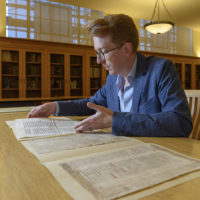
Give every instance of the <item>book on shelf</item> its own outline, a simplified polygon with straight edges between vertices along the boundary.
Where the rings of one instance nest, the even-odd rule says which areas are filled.
[[[2,61],[5,62],[17,62],[19,59],[19,53],[16,51],[5,51],[7,50],[4,51],[3,49],[2,54]]]
[[[91,68],[90,72],[90,76],[94,78],[100,78],[101,76],[101,68]]]
[[[28,53],[27,51],[26,58],[26,62],[33,62],[40,63],[41,61],[41,54],[39,53]]]
[[[65,190],[73,199],[78,200],[86,199],[94,200],[124,198],[128,197],[132,200],[141,198],[145,196],[187,181],[200,176],[200,160],[195,159],[176,152],[156,144],[146,143],[132,137],[116,136],[112,135],[110,130],[106,132],[102,130],[77,134],[73,128],[78,121],[71,120],[68,118],[45,118],[37,119],[18,119],[7,123],[12,129],[16,137],[24,146],[28,150],[35,155],[38,159],[53,175]],[[28,140],[20,140],[25,138]]]
[[[80,79],[72,80],[70,82],[70,89],[81,89],[82,87],[82,85],[81,80],[82,82],[81,77]]]

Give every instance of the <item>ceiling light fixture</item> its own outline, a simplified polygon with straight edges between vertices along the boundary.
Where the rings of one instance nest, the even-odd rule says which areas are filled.
[[[144,25],[144,29],[145,29],[151,33],[156,34],[160,34],[165,33],[169,31],[173,28],[174,24],[173,22],[167,21],[161,21],[160,18],[160,10],[159,6],[160,8],[159,2],[160,4],[159,0],[156,0],[155,6],[153,12],[151,20],[151,22],[147,23]],[[167,9],[165,4],[163,0],[161,0],[164,8],[169,16],[172,18],[172,17]],[[157,13],[157,18],[158,16],[157,20],[153,21],[153,19],[155,15],[156,11]]]

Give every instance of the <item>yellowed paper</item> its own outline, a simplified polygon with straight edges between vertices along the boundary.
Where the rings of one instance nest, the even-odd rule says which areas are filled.
[[[90,152],[99,151],[103,151],[107,149],[117,148],[123,145],[123,146],[134,145],[139,143],[143,143],[141,141],[133,138],[125,137],[121,137],[115,136],[110,133],[98,132],[100,133],[86,133],[76,134],[64,136],[46,138],[42,138],[34,140],[27,141],[23,141],[22,144],[31,152],[42,162],[57,160],[61,159],[67,156],[67,157],[72,156],[78,155],[89,154]]]
[[[55,136],[62,135],[71,134],[75,133],[74,127],[78,122],[79,121],[75,121],[66,119],[46,118],[27,118],[25,119],[16,119],[15,122],[15,127],[13,130],[13,131],[15,135],[18,140],[26,138],[44,137],[51,136]]]
[[[47,168],[48,168],[61,184],[64,188],[73,198],[79,200],[80,198],[76,194],[75,190],[68,191],[68,183],[79,182],[78,192],[83,192],[81,196],[83,200],[90,198],[85,194],[91,193],[94,199],[113,199],[121,197],[127,194],[134,193],[146,188],[152,187],[156,185],[188,173],[200,169],[200,161],[183,155],[154,144],[142,144],[139,144],[132,147],[126,147],[119,149],[95,153],[79,157],[69,158],[53,162],[44,163]],[[61,182],[58,177],[63,177]],[[66,177],[68,180],[64,181]]]

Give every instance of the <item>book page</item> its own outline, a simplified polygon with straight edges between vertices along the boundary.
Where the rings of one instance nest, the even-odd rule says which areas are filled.
[[[28,118],[24,119],[16,119],[15,122],[15,129],[13,129],[17,139],[29,138],[36,137],[40,137],[51,136],[67,134],[71,134],[75,132],[74,127],[78,122],[77,121],[60,119],[50,118]]]
[[[9,120],[11,121],[6,121],[6,124],[9,125],[7,126],[13,130],[15,129],[15,121],[13,120]]]
[[[183,155],[154,144],[147,144],[143,143],[134,146],[105,152],[101,152],[83,156],[71,158],[53,162],[45,163],[45,165],[57,179],[68,193],[75,199],[89,199],[89,195],[93,199],[113,199],[147,188],[154,186],[163,182],[168,181],[183,174],[185,174],[200,169],[200,161]],[[77,186],[75,191],[70,187],[69,183],[71,184],[75,182]],[[77,190],[81,192],[77,196]]]
[[[74,127],[78,122],[79,121],[67,120],[57,119],[53,119],[53,122],[55,126],[58,131],[59,135],[62,135],[68,133],[75,133],[75,131]]]
[[[132,138],[119,136],[115,136],[110,133],[98,132],[99,133],[95,132],[96,133],[82,133],[64,136],[46,138],[42,138],[34,140],[26,141],[22,142],[23,145],[38,158],[41,162],[52,160],[57,160],[71,155],[71,156],[83,154],[87,154],[91,152],[98,151],[96,150],[102,151],[106,149],[113,148],[117,148],[122,145],[121,142],[124,145],[134,145],[140,143],[142,143],[142,141]],[[92,147],[93,149],[90,148]]]

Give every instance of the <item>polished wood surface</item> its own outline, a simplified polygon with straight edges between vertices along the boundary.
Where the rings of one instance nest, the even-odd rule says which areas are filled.
[[[10,199],[18,200],[67,200],[71,199],[69,195],[62,188],[51,174],[41,163],[16,140],[12,132],[4,122],[8,120],[13,120],[17,118],[25,118],[28,112],[9,112],[5,113],[0,113],[0,200],[12,200]],[[195,200],[200,199],[200,177],[193,180],[176,186],[171,188],[143,198],[143,200]],[[187,138],[136,138],[145,142],[149,142],[158,144],[192,157],[200,159],[200,141]]]
[[[5,123],[6,120],[13,120],[17,118],[24,118],[28,112],[16,112],[14,113],[0,113],[0,199],[3,200],[63,200],[67,200],[71,199],[64,190],[57,182],[48,170],[29,152],[23,147],[21,143],[16,140],[12,132]]]

